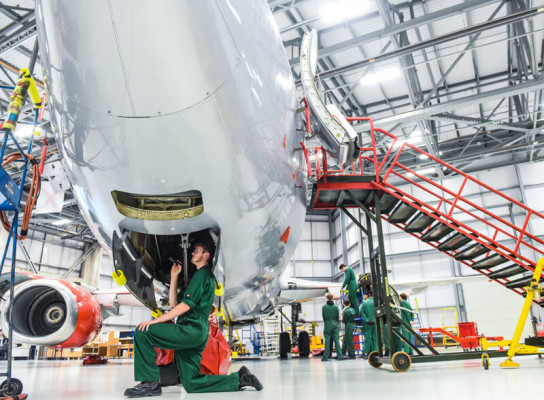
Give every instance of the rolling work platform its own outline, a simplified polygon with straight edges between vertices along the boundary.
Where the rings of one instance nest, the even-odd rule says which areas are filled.
[[[437,158],[417,147],[402,141],[391,133],[374,127],[371,118],[346,118],[349,122],[364,121],[369,123],[371,144],[362,148],[358,160],[350,165],[329,169],[326,150],[320,146],[314,149],[314,167],[313,171],[309,150],[304,148],[310,175],[315,177],[310,207],[317,210],[340,209],[367,235],[370,255],[375,249],[373,242],[373,228],[377,231],[378,244],[376,257],[371,257],[372,282],[376,309],[379,345],[381,350],[382,336],[380,332],[387,323],[388,342],[394,346],[393,335],[405,339],[393,325],[402,326],[433,354],[425,356],[416,346],[411,346],[418,355],[411,357],[401,351],[386,357],[381,351],[369,358],[371,365],[378,366],[384,363],[391,363],[397,371],[407,370],[412,362],[421,362],[506,356],[506,351],[469,352],[441,355],[410,327],[403,323],[390,305],[382,221],[390,223],[492,280],[543,307],[544,302],[536,292],[542,271],[538,271],[538,278],[534,273],[538,260],[544,256],[544,241],[532,233],[531,224],[544,224],[544,215]],[[467,187],[485,194],[486,204],[492,204],[493,208],[481,204],[472,197],[462,195]],[[366,216],[366,227],[348,212],[347,208],[359,208]],[[415,159],[425,160],[425,169],[413,169],[407,165]],[[510,210],[511,222],[494,213],[490,209]]]
[[[17,242],[25,239],[27,234],[29,220],[40,191],[40,167],[43,171],[43,164],[46,152],[42,152],[42,161],[40,166],[31,154],[33,140],[31,136],[26,153],[21,147],[13,134],[16,124],[27,94],[29,94],[35,109],[33,128],[34,133],[42,105],[38,90],[29,70],[25,68],[20,71],[19,78],[11,96],[7,117],[2,124],[1,130],[3,134],[0,155],[2,162],[0,169],[0,217],[3,227],[9,234],[3,253],[0,268],[1,275],[7,257],[10,243],[12,247],[9,294],[9,316],[12,312],[14,292],[15,268]],[[7,378],[0,386],[0,397],[5,396],[12,398],[26,398],[26,394],[21,395],[23,388],[22,382],[12,376],[13,343],[12,339],[13,327],[12,320],[10,317],[8,332],[2,332],[8,340],[7,370],[0,375]],[[27,194],[24,190],[29,169],[32,173],[32,182]],[[6,155],[8,141],[16,148],[15,152]],[[10,173],[14,171],[20,172],[19,178],[14,179]],[[23,167],[17,168],[7,167],[10,163],[17,164]],[[22,224],[19,225],[19,214],[23,215]],[[23,195],[27,195],[25,199],[26,205],[22,206]],[[33,54],[38,54],[36,46]]]

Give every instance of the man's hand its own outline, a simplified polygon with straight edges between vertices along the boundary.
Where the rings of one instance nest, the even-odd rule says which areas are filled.
[[[182,270],[181,263],[176,262],[176,263],[173,264],[171,270],[171,279],[177,279]]]
[[[157,321],[155,318],[154,320],[144,321],[146,322],[141,322],[137,327],[137,329],[143,332],[144,331],[148,331],[150,325],[157,323]]]

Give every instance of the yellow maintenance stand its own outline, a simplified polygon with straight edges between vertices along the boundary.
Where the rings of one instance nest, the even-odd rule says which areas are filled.
[[[511,360],[515,355],[544,354],[544,348],[540,347],[527,345],[519,343],[533,300],[539,300],[543,289],[543,285],[539,283],[544,264],[544,258],[541,258],[537,264],[530,284],[525,288],[527,295],[525,299],[521,314],[516,327],[512,340],[502,341],[497,341],[489,342],[484,338],[480,339],[481,346],[483,351],[487,351],[490,347],[509,347],[507,354],[507,359],[499,366],[507,368],[516,368],[521,365]],[[482,356],[482,364],[486,370],[489,366],[489,356],[485,352]]]

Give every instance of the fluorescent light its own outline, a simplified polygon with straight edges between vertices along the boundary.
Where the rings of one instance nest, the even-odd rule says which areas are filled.
[[[423,160],[423,159],[427,159],[430,158],[426,155],[422,154],[418,157]]]
[[[67,224],[71,222],[71,220],[67,219],[59,219],[61,220],[57,220],[53,222],[52,223],[52,224],[58,226]]]
[[[18,125],[18,127],[14,130],[13,134],[18,140],[28,138],[32,136],[34,130],[34,126],[32,125]]]
[[[396,68],[391,68],[389,69],[378,70],[371,73],[367,74],[361,78],[360,82],[362,86],[368,86],[389,80],[399,77],[401,73],[400,69]]]
[[[415,170],[416,174],[417,172],[419,175],[423,175],[436,173],[435,168],[425,168],[427,169]]]
[[[339,0],[328,3],[320,9],[320,17],[327,23],[337,23],[347,19],[351,19],[359,16],[365,13],[370,7],[370,1],[366,0]]]
[[[439,151],[439,155],[443,155],[443,151]]]

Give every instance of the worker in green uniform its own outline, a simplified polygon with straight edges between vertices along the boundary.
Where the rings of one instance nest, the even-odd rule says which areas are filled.
[[[124,394],[129,397],[147,397],[161,395],[159,368],[156,364],[156,352],[154,348],[175,349],[175,360],[184,389],[189,393],[237,391],[252,388],[260,391],[263,387],[255,376],[244,366],[237,372],[227,375],[205,375],[200,372],[202,355],[207,342],[209,333],[208,318],[212,308],[215,292],[215,279],[209,264],[210,254],[209,249],[205,244],[197,243],[194,247],[191,262],[198,268],[185,291],[178,295],[177,290],[178,277],[182,269],[180,262],[174,263],[171,270],[171,278],[169,295],[171,310],[155,319],[140,323],[134,333],[134,376],[136,381],[142,381],[136,387],[127,389]],[[176,324],[166,323],[177,317]]]
[[[348,292],[348,299],[350,300],[351,306],[354,310],[357,317],[359,314],[359,302],[357,296],[357,290],[358,286],[355,274],[352,268],[348,267],[344,264],[341,264],[339,268],[341,270],[345,273],[345,277],[342,285],[342,289],[347,288]]]
[[[324,331],[323,331],[325,343],[325,349],[322,361],[329,361],[331,354],[331,338],[334,342],[338,360],[343,360],[339,338],[339,312],[338,308],[333,301],[333,293],[327,293],[326,296],[327,302],[322,308],[322,315],[324,323]]]
[[[382,337],[383,341],[385,350],[385,356],[390,356],[390,346],[388,330],[388,323],[383,323]],[[392,335],[394,343],[394,350],[391,355],[397,352],[402,351],[402,347],[403,343],[399,336],[392,332]],[[392,321],[393,330],[399,332],[401,331],[401,327],[399,322]],[[392,298],[390,298],[390,304],[394,305]]]
[[[365,359],[367,359],[369,354],[374,351],[378,351],[377,338],[376,320],[375,313],[374,300],[371,292],[369,292],[364,294],[364,300],[361,306],[361,313],[363,320],[363,332],[364,336],[363,357]]]
[[[347,350],[349,360],[350,359],[355,359],[355,352],[353,340],[353,334],[355,326],[355,320],[356,314],[351,305],[350,301],[347,298],[344,302],[344,308],[342,311],[342,320],[345,325],[344,336],[342,346],[342,355],[345,356]]]
[[[414,319],[414,317],[410,303],[408,301],[408,297],[406,293],[402,293],[401,296],[400,307],[402,307],[401,312],[401,320],[407,324],[411,326]],[[412,335],[406,328],[402,327],[401,330],[402,335],[406,338],[412,343],[413,338]],[[413,354],[413,350],[405,341],[403,345],[404,350],[407,354],[411,355]]]

